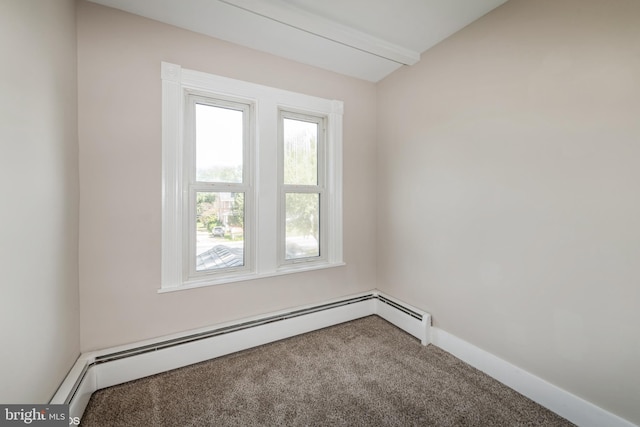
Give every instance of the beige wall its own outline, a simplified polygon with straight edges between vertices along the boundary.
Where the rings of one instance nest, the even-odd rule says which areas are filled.
[[[4,203],[12,207],[0,211],[3,323],[1,339],[2,383],[12,386],[0,389],[0,402],[48,401],[78,353],[78,324],[83,352],[376,288],[432,312],[435,325],[633,422],[640,423],[635,397],[640,396],[640,333],[640,269],[640,203],[638,159],[640,152],[640,6],[636,1],[558,0],[513,0],[429,51],[418,65],[400,70],[376,86],[85,2],[78,5],[78,76],[80,192],[80,318],[78,323],[76,225],[78,221],[74,1],[41,2],[18,0],[0,3],[0,54],[18,66],[2,68],[0,184]],[[160,61],[267,85],[345,101],[345,267],[159,295],[160,266]]]
[[[629,0],[512,0],[423,55],[420,63],[392,74],[378,85],[379,163],[380,206],[378,232],[379,289],[431,312],[435,325],[631,421],[640,422],[640,194],[640,2]]]
[[[78,199],[75,7],[75,0],[2,0],[0,7],[0,136],[0,303],[0,403],[47,403],[79,355],[78,258],[77,246]]]
[[[80,234],[81,346],[84,351],[130,342],[295,306],[322,301],[371,289],[376,286],[375,265],[375,88],[373,84],[310,67],[87,2],[80,2],[78,12],[78,66],[81,211]],[[170,293],[158,294],[160,283],[161,207],[161,61],[176,63],[183,67],[322,97],[344,100],[344,181],[345,267]]]

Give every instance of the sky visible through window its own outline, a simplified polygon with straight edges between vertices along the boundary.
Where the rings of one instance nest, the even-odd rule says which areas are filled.
[[[228,182],[237,183],[242,182],[243,152],[243,111],[203,104],[196,104],[196,180],[207,182]]]

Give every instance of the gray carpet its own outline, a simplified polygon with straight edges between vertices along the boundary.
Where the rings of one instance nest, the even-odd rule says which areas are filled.
[[[97,391],[91,398],[82,420],[82,426],[307,426],[341,425],[346,426],[567,426],[572,424],[454,357],[432,345],[424,347],[414,338],[375,315],[172,371]]]

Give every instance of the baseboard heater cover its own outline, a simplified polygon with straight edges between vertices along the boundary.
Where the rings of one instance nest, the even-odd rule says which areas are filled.
[[[194,332],[179,336],[113,350],[105,350],[81,355],[50,403],[70,404],[70,417],[81,417],[92,393],[97,390],[203,361],[315,330],[371,315],[379,316],[419,339],[423,345],[429,344],[431,318],[429,314],[375,290],[370,292],[325,303],[276,313]]]
[[[133,349],[116,352],[96,357],[94,364],[98,364],[116,360],[136,355],[155,351],[166,348],[177,346],[242,330],[302,316],[330,309],[369,300],[375,297],[372,295],[352,298],[337,302],[319,305],[309,308],[296,310],[282,314],[273,315],[250,321],[242,322],[229,326],[217,328],[207,331],[188,335],[181,337],[143,346],[137,347]]]

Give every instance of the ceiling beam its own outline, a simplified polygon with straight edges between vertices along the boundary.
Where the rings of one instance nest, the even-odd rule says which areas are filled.
[[[291,27],[358,50],[404,65],[412,65],[420,61],[420,53],[411,50],[363,32],[353,29],[330,20],[287,4],[279,0],[273,0],[266,2],[262,0],[218,0],[218,1]]]

